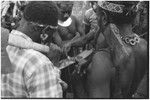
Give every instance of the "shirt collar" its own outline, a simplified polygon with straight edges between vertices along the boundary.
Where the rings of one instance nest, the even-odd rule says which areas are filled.
[[[11,33],[12,34],[18,35],[24,38],[29,41],[32,41],[32,39],[28,36],[20,31],[16,30],[12,30]]]

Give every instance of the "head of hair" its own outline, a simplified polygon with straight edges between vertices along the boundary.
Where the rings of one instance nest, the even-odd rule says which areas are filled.
[[[99,1],[89,1],[91,5],[93,5]]]
[[[66,6],[71,5],[73,6],[73,3],[75,2],[71,1],[57,1],[55,2],[59,8],[62,8]]]
[[[139,2],[135,1],[109,1],[110,3],[121,4],[119,5],[124,5],[123,10],[123,12],[121,13],[112,12],[104,9],[100,7],[98,7],[99,10],[97,11],[101,11],[99,12],[104,11],[107,15],[108,23],[113,23],[119,25],[125,24],[129,24],[133,22],[136,16],[137,12],[135,10],[136,4]]]
[[[24,14],[23,15],[24,19],[30,22],[34,22],[40,24],[48,25],[57,26],[58,18],[58,10],[56,4],[51,1],[33,1],[29,2],[26,6],[24,10]]]

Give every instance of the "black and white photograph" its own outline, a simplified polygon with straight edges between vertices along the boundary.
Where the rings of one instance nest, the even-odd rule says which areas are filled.
[[[57,98],[62,99],[149,99],[149,1],[140,0],[134,1],[112,1],[102,0],[92,1],[86,0],[75,1],[70,0],[66,1],[60,1],[50,0],[44,1],[12,0],[2,0],[0,10],[1,8],[1,99],[53,99]]]

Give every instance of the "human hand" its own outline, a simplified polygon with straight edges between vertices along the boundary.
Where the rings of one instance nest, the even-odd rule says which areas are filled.
[[[50,45],[50,49],[54,50],[55,51],[56,50],[61,52],[62,51],[60,47],[55,44],[51,43]]]
[[[68,84],[62,80],[60,78],[59,81],[60,85],[61,84],[63,91],[64,91],[68,88]]]
[[[49,47],[50,48],[48,54],[47,52],[47,57],[52,61],[54,65],[58,63],[61,55],[62,50],[61,52],[60,46],[59,48],[57,45],[56,45],[52,43],[51,43]]]
[[[63,45],[62,50],[65,54],[69,52],[71,48],[71,43],[69,42],[67,43],[66,43]]]

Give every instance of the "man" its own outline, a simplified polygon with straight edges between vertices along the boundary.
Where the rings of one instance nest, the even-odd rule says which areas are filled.
[[[109,98],[113,95],[109,94],[112,92],[112,93],[115,98],[119,98],[121,96],[124,98],[132,98],[132,93],[133,95],[138,85],[143,77],[148,66],[147,65],[147,42],[144,40],[140,38],[134,33],[132,31],[132,24],[135,18],[137,12],[136,11],[136,6],[137,2],[133,1],[134,2],[116,1],[99,1],[98,4],[99,5],[96,12],[99,26],[100,28],[100,32],[102,32],[109,46],[110,50],[103,53],[100,51],[94,54],[92,64],[94,64],[93,66],[88,68],[87,80],[88,86],[87,84],[88,95],[91,99],[92,97],[101,98]],[[106,67],[108,63],[105,64],[107,54],[110,54],[110,57],[108,57],[113,66],[115,67],[118,79],[118,80],[119,81],[115,80],[116,84],[117,84],[115,89],[114,90],[110,90],[110,80],[112,79],[111,68],[113,69],[113,67],[107,68],[109,67]],[[117,88],[121,88],[115,91],[113,91]]]
[[[58,30],[57,34],[54,34],[54,42],[59,46],[60,46],[65,53],[62,55],[60,55],[60,59],[64,59],[69,56],[73,57],[74,56],[75,56],[80,53],[79,49],[80,48],[75,45],[71,45],[72,42],[76,42],[74,41],[79,38],[79,37],[84,35],[84,34],[80,21],[74,16],[70,14],[72,14],[73,2],[71,1],[56,1],[57,6],[58,6],[60,14],[59,12],[58,29]],[[67,93],[67,95],[71,95],[70,94],[71,91],[72,93],[71,80],[71,75],[70,75],[72,72],[74,68],[73,67],[69,67],[62,70],[62,75],[61,75],[63,80],[67,82],[69,85],[67,92],[70,92],[69,93],[69,94]],[[64,93],[64,97],[68,97],[65,95]]]
[[[132,98],[133,93],[136,97],[137,97],[141,95],[141,90],[136,90],[140,82],[142,82],[141,85],[145,84],[146,78],[142,81],[141,81],[144,76],[147,69],[148,69],[147,58],[147,42],[134,33],[132,31],[132,23],[134,20],[137,12],[136,11],[136,1],[129,2],[121,1],[98,1],[98,6],[96,12],[99,28],[100,26],[100,32],[102,32],[105,38],[109,48],[98,50],[97,49],[93,55],[92,60],[92,61],[87,67],[87,71],[86,78],[81,78],[81,80],[78,77],[75,82],[74,80],[75,85],[79,87],[77,93],[76,93],[78,97],[83,98]],[[147,91],[145,87],[144,87],[142,91]],[[139,86],[139,88],[143,87],[144,86]],[[83,94],[82,96],[82,92],[83,90]],[[142,95],[144,94],[146,93],[142,93]],[[79,81],[82,81],[82,85],[81,82]]]
[[[38,98],[36,97],[45,98],[62,98],[62,88],[59,81],[60,81],[59,72],[59,71],[45,55],[33,49],[25,49],[13,46],[7,46],[7,52],[9,56],[11,62],[15,69],[15,72],[6,75],[2,75],[2,97],[5,98],[12,98],[10,97],[17,98]],[[53,2],[43,1],[31,1],[26,7],[24,11],[23,17],[20,22],[20,26],[16,29],[18,30],[14,30],[10,33],[19,36],[25,39],[30,42],[34,41],[32,42],[40,43],[41,41],[40,35],[43,34],[48,34],[47,38],[50,40],[54,32],[56,31],[58,18],[58,11],[56,6]]]
[[[73,48],[70,49],[72,50],[70,50],[67,47],[71,47],[71,42],[73,42],[78,38],[81,36],[85,35],[84,34],[81,24],[77,18],[75,16],[71,15],[73,6],[73,2],[71,1],[59,1],[57,2],[56,2],[60,12],[59,16],[58,25],[59,25],[58,28],[58,34],[55,34],[55,39],[56,37],[55,41],[61,48],[62,46],[64,50],[68,49],[69,50],[66,50],[71,52],[69,52],[69,56],[74,56],[76,55],[74,51],[75,51],[77,50],[73,50]]]

